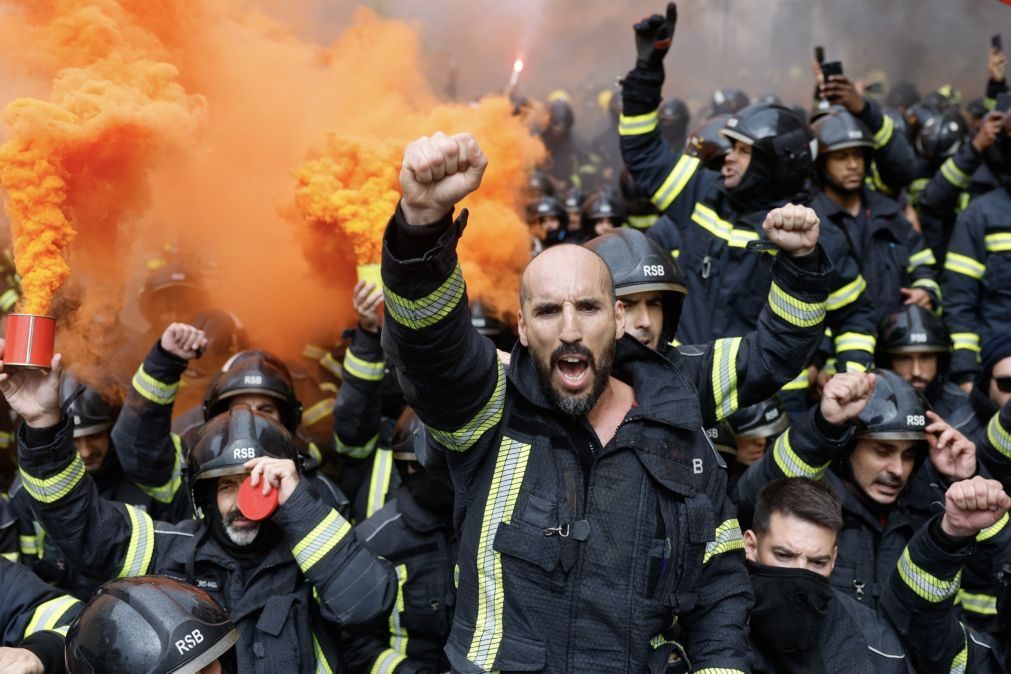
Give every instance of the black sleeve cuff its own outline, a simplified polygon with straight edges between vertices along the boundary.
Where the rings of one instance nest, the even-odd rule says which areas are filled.
[[[790,256],[790,261],[803,271],[810,273],[818,273],[821,271],[820,266],[820,257],[817,250],[807,255],[799,256]]]
[[[819,406],[815,406],[814,418],[816,429],[825,437],[834,442],[842,442],[846,437],[850,428],[849,424],[835,424],[824,418]]]
[[[40,428],[32,427],[26,424],[23,425],[23,437],[26,444],[31,447],[42,447],[51,445],[55,443],[60,431],[64,426],[66,422],[66,418],[61,418],[61,421],[54,425]]]
[[[929,535],[931,539],[940,549],[949,554],[956,554],[962,552],[975,542],[975,536],[961,537],[956,537],[946,534],[941,527],[941,516],[933,518],[930,523],[928,529]]]
[[[420,226],[408,224],[402,210],[399,201],[392,222],[393,226],[388,228],[388,244],[397,257],[402,260],[415,259],[423,257],[425,253],[432,249],[441,237],[453,224],[453,210],[448,213],[436,222]]]
[[[22,641],[18,647],[29,651],[36,655],[42,663],[45,674],[62,674],[66,672],[64,652],[65,648],[65,640],[58,634],[51,631],[41,631],[31,635]]]

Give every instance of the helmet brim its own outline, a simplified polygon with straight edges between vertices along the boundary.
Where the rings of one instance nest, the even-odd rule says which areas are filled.
[[[948,353],[950,350],[948,346],[924,345],[906,345],[887,349],[887,353],[892,354],[905,354],[928,353]]]
[[[927,441],[927,434],[922,431],[882,431],[880,432],[862,432],[856,434],[855,439],[901,440],[923,441]]]
[[[856,148],[868,149],[873,150],[874,148],[873,142],[865,140],[854,140],[852,141],[847,141],[836,144],[830,146],[826,145],[823,150],[820,151],[821,156],[825,156],[833,152],[849,149]]]
[[[741,432],[734,434],[740,438],[761,438],[773,436],[783,432],[789,425],[789,420],[784,413],[774,422]]]
[[[646,283],[619,287],[615,289],[617,298],[620,299],[624,296],[646,292],[675,292],[683,295],[687,295],[687,290],[685,286],[677,283]]]
[[[754,140],[746,135],[730,128],[725,128],[720,130],[720,135],[733,141],[734,140],[738,141],[750,146],[754,144]]]
[[[167,674],[196,674],[222,656],[237,643],[239,636],[238,629],[233,627],[228,633],[209,648],[190,661],[178,668],[172,670]]]

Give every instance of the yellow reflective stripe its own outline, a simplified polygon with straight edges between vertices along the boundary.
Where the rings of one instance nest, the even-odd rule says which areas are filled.
[[[967,663],[968,650],[967,645],[967,639],[966,639],[962,648],[952,661],[951,665],[949,669],[949,674],[965,674]]]
[[[892,136],[894,129],[894,121],[887,115],[882,115],[883,121],[882,127],[874,134],[873,141],[875,149],[879,149],[888,143]]]
[[[984,237],[985,244],[987,252],[991,253],[998,252],[1011,252],[1011,233],[999,233],[989,234]]]
[[[4,432],[0,431],[0,449],[7,449],[11,447],[13,439],[13,434],[9,432]]]
[[[381,509],[386,502],[392,473],[394,469],[393,450],[381,448],[375,452],[372,467],[366,506],[366,517],[370,517],[376,512]]]
[[[976,280],[981,280],[985,272],[985,265],[970,257],[949,251],[945,261],[945,269],[954,272],[971,277]]]
[[[831,293],[827,300],[827,311],[836,311],[848,305],[857,300],[867,287],[867,284],[862,275],[858,275],[854,280]]]
[[[658,190],[652,195],[651,200],[661,212],[665,211],[681,193],[701,163],[699,159],[688,155],[682,155]]]
[[[716,237],[723,239],[732,247],[745,248],[749,242],[758,240],[760,236],[757,232],[733,227],[731,223],[719,217],[715,211],[701,203],[696,203],[691,219]]]
[[[835,338],[834,342],[837,353],[853,350],[865,351],[869,353],[873,354],[875,349],[876,339],[874,336],[862,333],[852,332],[848,332],[839,335]]]
[[[917,267],[926,265],[929,266],[936,265],[937,261],[931,249],[928,248],[915,253],[909,257],[907,270],[911,272],[913,270]]]
[[[776,464],[786,477],[806,477],[816,480],[822,479],[830,466],[831,460],[820,466],[809,464],[798,456],[793,449],[790,440],[792,430],[788,429],[776,439],[773,449],[773,458]]]
[[[619,118],[619,125],[618,130],[619,136],[626,136],[643,135],[652,132],[658,126],[659,118],[659,110],[654,111],[643,115],[631,116],[621,115]]]
[[[715,540],[707,543],[704,555],[703,564],[708,563],[714,556],[735,550],[742,550],[744,547],[743,539],[737,518],[733,518],[725,521],[718,526],[715,531]]]
[[[500,360],[496,358],[497,372],[497,382],[491,396],[482,409],[467,423],[455,431],[445,431],[426,426],[433,439],[452,451],[467,451],[490,429],[496,426],[501,420],[504,407],[506,391],[506,380],[503,366]]]
[[[956,603],[960,603],[965,611],[980,615],[997,616],[997,601],[996,596],[985,594],[972,594],[959,589],[956,599]]]
[[[343,369],[341,365],[333,356],[330,352],[327,352],[320,361],[320,366],[338,379],[343,380],[344,376]]]
[[[851,361],[847,361],[844,365],[843,372],[868,372],[868,366],[863,363]]]
[[[330,551],[339,544],[351,529],[350,524],[335,511],[331,510],[315,528],[293,547],[293,555],[302,571],[306,573]]]
[[[1011,459],[1011,433],[1000,424],[999,413],[993,416],[988,424],[987,433],[987,438],[993,447],[1007,458]]]
[[[952,333],[951,338],[953,349],[958,350],[960,349],[973,351],[977,353],[981,351],[981,340],[979,334],[975,333]]]
[[[911,287],[916,288],[922,288],[933,291],[939,300],[942,296],[941,287],[935,280],[928,278],[922,278],[913,282]]]
[[[510,522],[526,469],[531,446],[503,436],[495,461],[495,467],[485,504],[481,530],[476,553],[477,590],[478,602],[476,622],[467,658],[484,671],[493,671],[504,629],[503,618],[505,600],[500,553],[494,550],[494,540],[500,524]]]
[[[694,674],[746,674],[742,670],[731,668],[707,668],[695,671]]]
[[[392,674],[400,663],[407,659],[405,655],[389,649],[381,652],[377,658],[373,666],[370,670],[370,674]]]
[[[356,446],[348,445],[342,442],[339,436],[335,433],[334,435],[337,452],[355,459],[365,459],[370,455],[377,445],[379,438],[378,434],[374,436],[361,446]]]
[[[315,634],[312,635],[314,653],[316,661],[316,674],[334,674],[334,670],[327,660],[320,644]]]
[[[372,362],[367,361],[357,356],[349,349],[345,355],[343,367],[345,373],[366,381],[382,381],[385,371],[385,361]]]
[[[39,546],[38,539],[33,535],[19,535],[19,547],[21,554],[34,556],[38,554],[39,550]]]
[[[982,530],[978,533],[976,538],[977,542],[983,542],[995,536],[1003,530],[1009,521],[1009,517],[1008,513],[1006,513],[992,525]]]
[[[738,337],[715,340],[711,377],[717,420],[723,420],[735,412],[739,408],[737,387],[738,381],[737,364],[737,357],[742,338]]]
[[[2,558],[13,563],[18,563],[20,560],[20,553],[16,551],[14,552],[0,553],[0,558]]]
[[[123,565],[116,577],[128,577],[144,575],[148,572],[153,555],[155,534],[153,521],[147,513],[140,509],[128,504],[124,504],[131,526],[131,535]]]
[[[63,595],[37,605],[24,631],[22,639],[37,632],[55,629],[69,610],[81,604],[76,598]]]
[[[397,595],[395,605],[391,612],[389,620],[390,638],[390,646],[392,650],[398,653],[407,654],[407,649],[408,635],[406,629],[401,625],[400,616],[405,610],[404,587],[407,580],[407,570],[406,565],[402,564],[395,568],[398,581]]]
[[[0,311],[6,313],[16,304],[19,298],[19,293],[14,289],[7,289],[0,297]]]
[[[629,215],[627,218],[627,224],[633,228],[642,230],[647,229],[653,225],[659,218],[659,216],[655,214],[650,214],[648,215]]]
[[[311,344],[306,344],[303,348],[302,355],[310,360],[319,361],[324,357],[327,352],[327,350],[317,345]]]
[[[950,157],[941,165],[940,170],[941,175],[951,184],[958,189],[966,189],[970,184],[971,176],[960,169],[954,161],[954,157]]]
[[[384,285],[385,308],[387,315],[400,324],[410,329],[417,330],[435,325],[447,317],[460,303],[465,293],[465,284],[460,266],[458,263],[453,271],[445,281],[433,292],[421,298],[413,300],[400,296]]]
[[[926,601],[933,603],[937,603],[953,598],[958,591],[961,577],[961,570],[950,580],[941,579],[929,573],[914,563],[911,558],[907,547],[900,558],[897,567],[900,577],[909,589]]]
[[[144,398],[156,404],[163,405],[169,405],[173,403],[176,397],[179,387],[179,383],[169,384],[163,383],[146,373],[142,364],[138,369],[133,378],[132,383],[133,389]]]
[[[680,254],[680,250],[678,249],[672,249],[670,252],[673,259],[677,260],[678,259]]]
[[[772,312],[788,323],[801,328],[807,328],[815,326],[822,322],[825,318],[827,305],[825,301],[814,303],[804,301],[791,295],[780,287],[777,283],[773,282],[770,289],[769,300],[769,305]]]
[[[806,390],[810,384],[809,376],[806,369],[784,385],[781,389],[785,391],[800,390]]]
[[[326,398],[314,404],[304,411],[302,418],[302,422],[303,426],[311,426],[325,419],[332,411],[335,402],[335,398]]]
[[[165,484],[158,486],[138,485],[144,493],[161,503],[168,504],[172,502],[182,485],[182,457],[183,453],[181,437],[178,434],[172,433],[171,438],[174,446],[175,454],[173,467],[171,477]]]
[[[83,478],[85,474],[84,465],[79,456],[75,453],[69,465],[56,475],[48,478],[37,478],[26,472],[23,468],[19,469],[25,489],[33,499],[42,503],[54,503],[68,494]]]

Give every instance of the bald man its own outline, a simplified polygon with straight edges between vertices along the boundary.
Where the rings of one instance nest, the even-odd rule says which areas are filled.
[[[479,186],[488,161],[472,136],[438,134],[407,146],[400,175],[402,199],[385,233],[382,267],[385,297],[384,349],[398,370],[406,398],[427,426],[432,453],[448,460],[456,492],[455,524],[460,535],[458,598],[446,652],[454,672],[660,672],[689,658],[693,672],[749,672],[747,617],[752,599],[743,560],[743,539],[725,492],[726,475],[704,435],[697,393],[671,362],[625,334],[625,316],[606,265],[592,251],[564,244],[539,254],[523,274],[518,320],[520,339],[505,370],[491,342],[473,330],[456,248],[468,220],[465,210],[453,221],[454,206]],[[679,645],[665,635],[676,619]]]

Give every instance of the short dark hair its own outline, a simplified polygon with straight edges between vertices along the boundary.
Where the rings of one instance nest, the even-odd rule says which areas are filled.
[[[752,529],[758,534],[768,533],[772,514],[777,512],[783,515],[790,515],[813,524],[840,532],[844,524],[840,500],[827,484],[805,477],[793,477],[774,481],[768,484],[759,492],[755,506]]]

